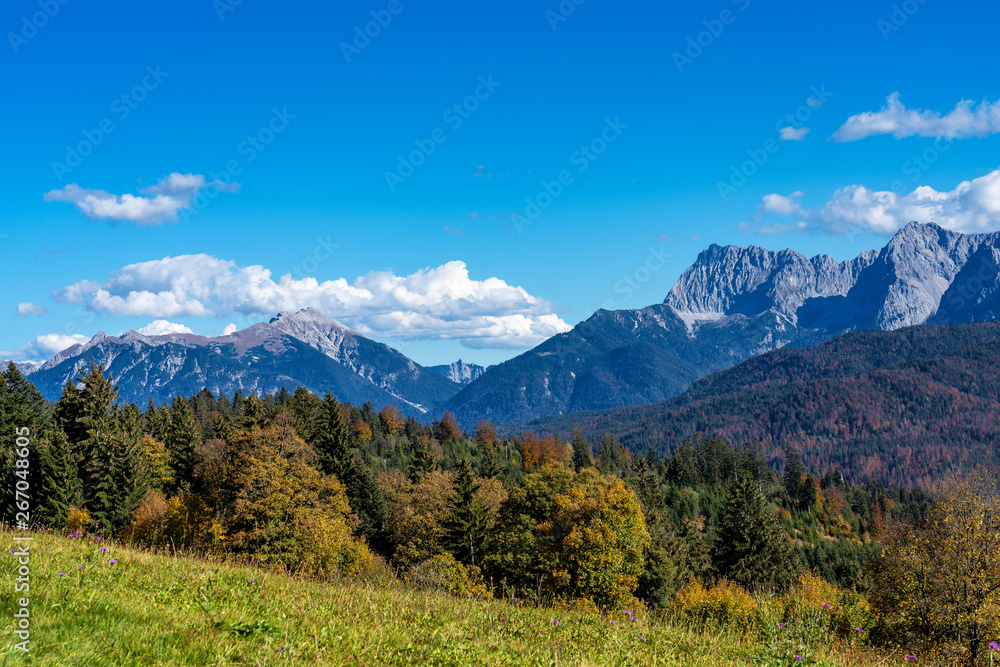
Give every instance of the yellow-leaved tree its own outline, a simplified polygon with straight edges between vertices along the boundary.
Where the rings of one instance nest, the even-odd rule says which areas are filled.
[[[590,467],[576,475],[573,485],[565,492],[555,494],[553,511],[548,520],[538,526],[538,548],[549,575],[546,587],[557,596],[572,599],[589,599],[601,606],[614,607],[629,603],[643,570],[645,549],[651,543],[642,509],[635,493],[626,487],[619,478],[602,476]]]
[[[889,521],[881,536],[882,550],[872,569],[876,583],[873,600],[886,636],[922,649],[943,661],[959,660],[968,665],[980,665],[986,660],[987,644],[1000,641],[1000,484],[995,470],[978,469],[966,474],[949,478],[936,493],[936,500],[922,522],[917,525]]]

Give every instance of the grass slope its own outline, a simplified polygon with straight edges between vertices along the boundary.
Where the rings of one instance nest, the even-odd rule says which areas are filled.
[[[520,602],[467,600],[411,588],[400,583],[348,580],[325,582],[309,581],[240,564],[154,554],[126,548],[114,542],[36,534],[31,549],[31,657],[13,649],[11,620],[19,593],[13,593],[17,560],[11,556],[4,559],[2,596],[6,644],[0,654],[0,664],[141,666],[162,665],[666,665],[790,664],[789,658],[760,659],[770,648],[727,629],[690,629],[643,617],[632,623],[622,614],[615,623],[582,613],[533,608]],[[837,651],[814,647],[807,664],[886,664],[873,656],[841,646]],[[0,529],[0,540],[13,545],[13,532]]]

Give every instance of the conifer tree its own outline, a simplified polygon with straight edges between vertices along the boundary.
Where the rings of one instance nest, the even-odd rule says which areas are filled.
[[[585,438],[582,429],[579,425],[574,425],[571,444],[573,449],[573,465],[576,472],[580,472],[583,468],[593,467],[594,463],[591,451],[591,447]]]
[[[476,479],[468,458],[461,458],[458,463],[456,475],[453,482],[453,495],[449,503],[450,513],[443,523],[445,534],[445,546],[458,561],[466,565],[476,566],[482,558],[482,545],[485,539],[486,514],[478,495],[480,485]]]
[[[793,561],[789,542],[778,522],[776,515],[752,478],[745,475],[736,479],[728,486],[717,538],[715,561],[720,574],[752,591],[770,590],[785,591],[793,579]]]
[[[407,476],[413,483],[417,483],[423,479],[426,474],[436,469],[437,465],[430,448],[429,442],[422,438],[418,438],[414,444],[414,456],[408,465]]]
[[[64,432],[58,428],[52,428],[37,445],[36,482],[32,484],[36,501],[35,513],[42,524],[53,526],[62,526],[66,520],[69,507],[82,507],[82,492],[78,475],[77,464],[70,444]]]
[[[598,466],[600,471],[605,474],[613,474],[621,477],[625,477],[630,467],[629,462],[623,447],[617,439],[609,433],[605,433],[598,447]]]
[[[374,474],[364,463],[360,456],[350,449],[350,435],[346,420],[341,412],[341,405],[333,395],[328,391],[319,406],[319,416],[316,423],[312,445],[317,454],[321,471],[335,476],[344,486],[350,507],[359,519],[358,531],[365,535],[373,548],[384,554],[388,547],[385,533],[386,509],[384,499]]]
[[[197,465],[197,449],[201,442],[201,431],[194,414],[188,402],[178,395],[170,407],[164,443],[169,453],[170,459],[170,467],[174,473],[174,484],[178,490],[188,490],[193,479],[195,466]]]
[[[239,420],[240,428],[248,431],[255,426],[262,427],[266,424],[266,414],[264,404],[258,396],[253,392],[242,404],[242,409],[239,414]]]
[[[792,502],[797,504],[800,495],[801,479],[806,472],[800,456],[797,450],[794,446],[788,446],[785,451],[784,480],[784,486]]]
[[[5,521],[15,521],[16,482],[20,479],[14,474],[18,470],[16,450],[25,448],[16,446],[18,437],[29,437],[27,468],[19,468],[28,472],[29,493],[34,498],[30,491],[33,486],[32,479],[37,479],[38,449],[43,438],[43,432],[48,422],[47,407],[44,399],[31,382],[26,379],[12,361],[0,375],[0,476],[0,517]]]

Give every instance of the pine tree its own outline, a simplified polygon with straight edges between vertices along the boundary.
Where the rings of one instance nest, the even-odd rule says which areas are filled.
[[[324,473],[336,475],[340,480],[352,460],[350,447],[350,435],[347,421],[341,413],[341,405],[328,390],[319,407],[319,412],[312,444],[318,455],[321,469]]]
[[[76,461],[70,444],[64,432],[57,428],[52,428],[37,445],[36,482],[32,484],[36,501],[35,514],[44,525],[58,527],[64,524],[70,507],[81,507],[83,499]]]
[[[414,444],[414,455],[410,462],[407,472],[407,476],[413,483],[417,483],[423,479],[426,474],[436,469],[436,462],[430,449],[429,442],[422,438],[418,438]]]
[[[174,398],[169,413],[164,441],[170,456],[170,467],[174,473],[174,485],[179,490],[189,490],[194,476],[194,470],[197,463],[197,451],[201,441],[201,431],[194,414],[188,402],[179,396]]]
[[[752,478],[745,475],[733,481],[728,487],[718,532],[715,559],[719,573],[752,591],[767,590],[785,591],[791,582],[793,573],[793,561],[789,542],[778,522],[776,515]]]
[[[453,495],[449,503],[449,514],[442,524],[445,531],[444,545],[458,561],[466,565],[476,566],[477,560],[482,558],[482,545],[485,539],[486,519],[485,510],[478,496],[480,485],[476,479],[468,458],[461,458],[458,463],[456,475],[453,482]]]
[[[239,423],[241,429],[249,431],[254,427],[263,427],[266,422],[266,413],[264,403],[257,397],[256,393],[253,393],[243,402],[242,409],[239,414]]]
[[[14,474],[20,470],[27,473],[30,497],[37,500],[37,488],[34,492],[38,470],[38,452],[48,420],[47,407],[44,399],[31,382],[27,380],[12,361],[0,376],[0,476],[0,517],[7,521],[15,521],[16,484],[21,478]],[[19,467],[17,461],[22,458],[15,453],[26,448],[17,446],[18,437],[28,437],[27,469]]]
[[[605,433],[598,447],[598,466],[600,471],[605,474],[612,474],[621,477],[625,476],[630,468],[630,465],[624,449],[619,441],[613,436],[608,433]]]
[[[579,425],[574,425],[571,444],[573,449],[573,465],[576,472],[580,472],[583,468],[593,467],[594,463],[591,451],[591,447],[585,438],[582,429]]]
[[[712,568],[711,555],[702,532],[693,521],[685,517],[682,521],[678,537],[684,549],[684,566],[688,580],[693,579],[706,584],[711,577]]]
[[[385,531],[387,513],[384,498],[374,474],[364,463],[360,455],[350,449],[350,436],[346,420],[341,412],[341,405],[334,396],[328,391],[320,405],[312,445],[318,456],[320,471],[334,476],[344,485],[350,508],[359,518],[359,532],[365,535],[370,545],[384,555],[389,547]]]
[[[806,472],[800,456],[797,450],[794,446],[788,446],[785,451],[784,482],[784,486],[792,502],[797,504],[800,493],[801,478]]]

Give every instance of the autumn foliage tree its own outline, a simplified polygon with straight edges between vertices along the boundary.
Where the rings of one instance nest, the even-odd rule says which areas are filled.
[[[949,479],[938,492],[936,501],[921,524],[888,521],[881,537],[882,550],[875,564],[873,573],[877,584],[873,600],[887,635],[922,645],[943,660],[959,660],[968,665],[983,664],[987,643],[1000,641],[1000,483],[997,470],[980,469]]]

